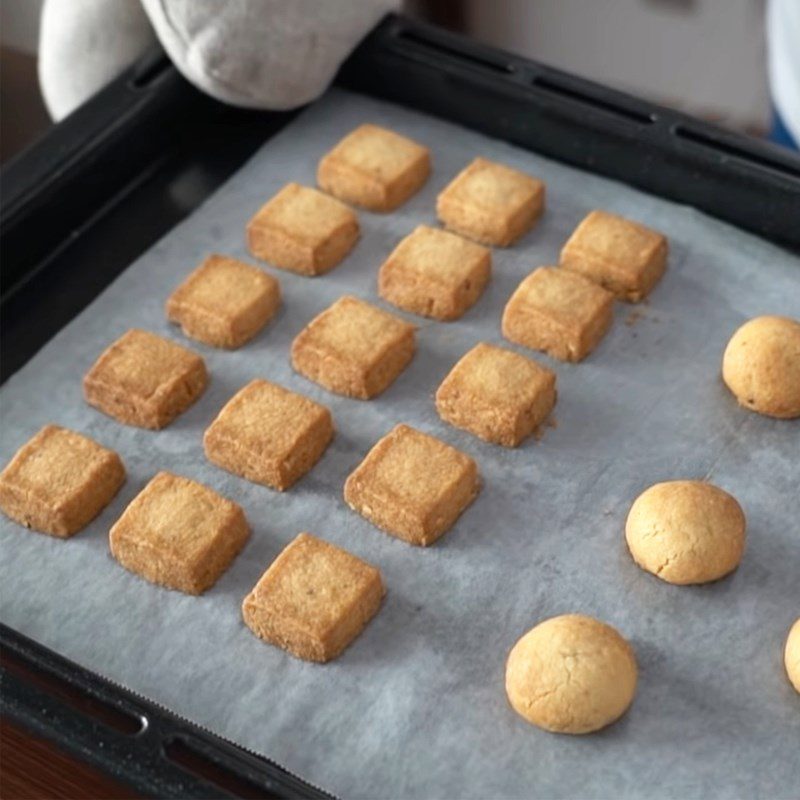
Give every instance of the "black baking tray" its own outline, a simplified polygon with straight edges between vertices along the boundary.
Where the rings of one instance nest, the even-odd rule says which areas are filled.
[[[0,230],[0,377],[4,382],[140,254],[202,202],[260,146],[293,118],[295,112],[256,112],[230,108],[202,95],[183,79],[162,52],[154,50],[2,171]],[[549,67],[392,14],[379,24],[345,63],[335,81],[339,85],[421,110],[542,154],[630,184],[660,196],[695,207],[788,248],[800,251],[800,158],[788,150],[730,132]],[[275,765],[82,668],[0,624],[0,672],[3,713],[99,767],[149,797],[324,797],[329,796]]]

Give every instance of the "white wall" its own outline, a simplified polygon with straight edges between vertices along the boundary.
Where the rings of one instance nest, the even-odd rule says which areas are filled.
[[[738,127],[767,127],[770,106],[766,73],[766,56],[763,32],[764,0],[468,0],[470,32],[476,38],[550,64],[667,104]]]
[[[35,53],[37,49],[40,11],[44,0],[0,0],[0,42],[5,45],[27,53]]]

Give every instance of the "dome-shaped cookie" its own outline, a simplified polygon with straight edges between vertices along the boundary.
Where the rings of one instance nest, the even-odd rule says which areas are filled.
[[[779,418],[792,418],[800,416],[800,322],[791,318],[778,316],[762,316],[749,320],[737,330],[729,341],[723,357],[722,374],[724,382],[737,398],[741,405],[762,414]]]
[[[786,642],[784,654],[784,661],[787,674],[796,691],[800,694],[800,618],[798,618],[790,630]]]
[[[506,692],[512,707],[526,720],[548,731],[575,734],[589,733],[607,726],[624,714],[633,700],[637,682],[637,666],[632,648],[614,628],[588,616],[571,614],[551,618],[534,627],[517,642],[509,654],[506,670]]]
[[[745,515],[735,498],[717,487],[702,481],[679,480],[655,484],[640,495],[630,509],[625,528],[627,544],[634,559],[639,566],[668,582],[676,584],[694,584],[717,580],[735,569],[740,564],[745,544]]]

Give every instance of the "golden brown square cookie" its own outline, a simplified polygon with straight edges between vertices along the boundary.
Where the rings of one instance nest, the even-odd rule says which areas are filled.
[[[532,228],[544,209],[545,195],[545,183],[513,168],[481,158],[475,158],[439,195],[437,201],[437,217],[450,230],[489,245],[508,246]]]
[[[661,234],[638,223],[601,210],[596,210],[588,214],[575,230],[562,249],[559,262],[563,268],[580,273],[614,293],[617,298],[632,302],[639,302],[647,296],[665,271],[668,248],[667,239]]]
[[[317,662],[326,662],[335,658],[356,638],[379,609],[385,590],[379,570],[346,551],[306,533],[301,533],[281,552],[243,602],[242,612],[245,623],[258,637],[287,651],[297,658]]]
[[[166,472],[159,472],[132,501],[110,531],[109,541],[112,554],[125,568],[154,583],[194,595],[200,595],[214,584],[241,550],[249,537],[249,528],[242,508],[201,483]]]
[[[359,224],[355,213],[340,201],[314,189],[290,182],[261,208],[249,222],[247,228],[248,247],[253,255],[280,268],[308,276],[323,274],[337,265],[352,249],[359,237]]]
[[[436,408],[442,419],[459,428],[467,430],[486,441],[515,448],[545,421],[554,407],[556,399],[556,374],[532,360],[507,349],[480,342],[459,360],[442,383],[436,393]]]
[[[290,487],[313,467],[323,454],[334,434],[332,418],[328,409],[306,397],[264,380],[253,380],[238,392],[224,407],[204,434],[204,449],[209,460],[226,470],[252,481],[283,491]]]
[[[349,506],[384,531],[413,545],[428,546],[441,537],[472,502],[480,491],[480,480],[474,459],[433,437],[402,424],[397,426],[377,443],[347,480],[344,489],[345,500]]]
[[[137,329],[131,329],[105,350],[85,376],[83,382],[84,395],[87,402],[104,413],[124,423],[150,429],[162,429],[196,401],[206,388],[208,377],[204,361],[198,354],[155,334]]]
[[[379,274],[379,294],[385,300],[407,311],[440,320],[453,320],[459,318],[478,300],[491,275],[491,254],[489,249],[443,230],[421,225],[402,240],[381,267]]]
[[[385,390],[407,366],[415,353],[415,327],[391,314],[353,296],[344,296],[315,318],[298,334],[292,345],[291,356],[294,369],[332,392],[359,399],[370,399]]]
[[[185,335],[212,346],[231,349],[239,347],[258,333],[275,314],[281,299],[280,286],[277,280],[256,267],[226,256],[214,254],[209,256],[175,290],[166,303],[166,313],[169,320],[180,325]]]
[[[58,537],[66,538],[78,532],[97,516],[114,497],[125,480],[125,469],[117,453],[100,445],[88,437],[49,423],[19,449],[0,475],[0,509],[12,519],[29,528]]]
[[[505,306],[502,321],[502,334],[511,341],[536,350],[541,350],[556,358],[566,361],[580,362],[596,347],[611,325],[613,314],[613,294],[579,274],[555,267],[540,267],[523,280]]]
[[[347,202],[375,211],[391,211],[402,204],[422,187],[431,172],[430,152],[427,148],[404,136],[372,124],[363,124],[343,138],[319,163],[316,180],[323,190]]]

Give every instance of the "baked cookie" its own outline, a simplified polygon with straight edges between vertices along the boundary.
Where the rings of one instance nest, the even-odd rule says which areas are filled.
[[[677,584],[696,584],[717,580],[737,568],[744,552],[746,523],[744,513],[735,498],[717,487],[702,481],[679,480],[655,484],[640,495],[633,504],[628,515],[625,530],[627,543],[634,561],[643,569],[670,583]]]
[[[302,375],[335,393],[359,399],[369,399],[381,393],[394,381],[410,362],[415,352],[415,327],[399,318],[355,297],[343,296],[309,323],[298,335],[292,344],[291,357],[293,368]]]
[[[208,377],[204,360],[196,353],[155,334],[132,328],[104,351],[83,379],[84,398],[92,406],[123,423],[155,430],[165,427],[196,401],[206,388]]]
[[[437,197],[437,214],[439,219],[448,229],[485,244],[505,247],[511,244],[532,228],[544,209],[545,195],[545,184],[539,180],[507,166],[481,158],[475,158]]]
[[[43,427],[34,437],[21,447],[0,475],[0,509],[12,519],[26,527],[58,537],[67,538],[81,530],[105,508],[125,481],[125,469],[117,453],[100,445],[90,438],[65,428],[50,424]]]
[[[579,274],[553,267],[540,267],[524,279],[506,304],[502,319],[502,332],[505,338],[518,344],[541,351],[561,360],[575,362],[581,361],[595,349],[611,326],[613,315],[613,295]]]
[[[722,374],[724,382],[736,397],[740,405],[768,416],[786,419],[800,417],[800,321],[780,316],[762,316],[750,320],[740,327],[729,341],[723,357]]]
[[[476,464],[469,456],[433,437],[402,424],[397,426],[374,446],[345,483],[344,498],[349,506],[384,531],[413,545],[430,546],[445,533],[476,497],[480,489],[480,481]]]
[[[790,630],[786,641],[784,653],[784,660],[787,676],[797,692],[800,693],[800,617],[795,622]]]
[[[122,566],[151,582],[192,595],[200,595],[214,584],[244,546],[249,536],[249,528],[241,507],[200,483],[166,472],[159,472],[134,499],[111,529],[109,539],[111,553]]]
[[[283,491],[289,488],[315,465],[326,449],[334,434],[332,418],[328,409],[306,397],[264,380],[253,380],[238,392],[224,407],[205,433],[203,442],[207,458],[220,467],[249,480]]]
[[[561,251],[560,267],[580,273],[609,290],[619,299],[631,302],[639,302],[648,295],[665,271],[668,248],[667,239],[660,233],[623,217],[599,210],[589,213],[573,232]]]
[[[327,662],[337,657],[361,632],[380,607],[385,591],[380,571],[376,568],[344,550],[306,533],[301,533],[281,552],[243,602],[242,612],[245,623],[258,637],[287,651],[297,658],[317,662]]]
[[[491,254],[489,249],[451,233],[442,230],[420,225],[398,245],[381,267],[379,274],[379,295],[388,302],[404,310],[424,316],[446,321],[458,319],[478,300],[489,280],[491,273]]]
[[[510,651],[506,667],[506,692],[513,709],[530,723],[551,732],[571,734],[586,734],[602,729],[619,719],[632,704],[637,684],[637,666],[634,652],[626,640],[611,626],[584,615],[569,614],[549,619],[537,625],[522,637]]]
[[[431,171],[430,150],[412,140],[393,131],[370,124],[363,124],[341,140],[319,163],[317,174],[318,185],[325,191],[344,201],[373,211],[388,212],[400,206],[423,186]]]
[[[252,255],[282,269],[309,276],[316,276],[330,271],[350,252],[360,235],[358,219],[353,211],[341,202],[319,191],[290,182],[261,208],[249,222],[247,228],[248,245]]]
[[[214,254],[206,258],[171,295],[166,304],[166,313],[169,321],[180,325],[185,335],[212,346],[231,349],[238,348],[257,334],[275,314],[281,299],[280,286],[277,280],[260,269],[230,257]]]
[[[441,384],[436,394],[436,408],[441,418],[456,427],[467,430],[484,440],[509,447],[516,447],[542,424],[553,409],[556,399],[556,374],[532,360],[506,349],[480,342],[460,359]]]

